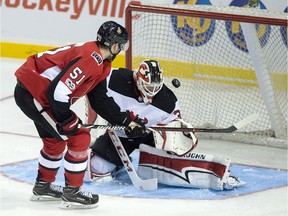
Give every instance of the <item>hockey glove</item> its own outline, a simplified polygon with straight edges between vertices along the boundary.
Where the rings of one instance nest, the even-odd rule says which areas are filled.
[[[125,130],[125,134],[130,138],[135,138],[140,137],[144,135],[146,130],[145,124],[147,123],[147,119],[142,119],[137,116],[139,115],[134,115],[134,113],[132,112],[127,111],[128,118],[127,118],[130,122]]]
[[[79,130],[82,123],[82,122],[75,113],[71,111],[71,116],[66,120],[62,122],[58,122],[56,125],[56,127],[58,131],[61,135],[75,135],[78,131]]]

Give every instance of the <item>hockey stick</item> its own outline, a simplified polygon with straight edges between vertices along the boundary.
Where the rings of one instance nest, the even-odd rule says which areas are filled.
[[[132,163],[129,158],[118,136],[114,131],[109,129],[108,132],[109,135],[115,147],[128,174],[135,188],[139,189],[148,190],[156,190],[158,186],[158,182],[157,178],[148,179],[146,180],[140,179],[140,178],[134,168]]]
[[[258,119],[260,115],[256,114],[253,114],[243,119],[231,126],[226,128],[186,128],[166,127],[151,127],[147,128],[148,130],[163,131],[172,131],[187,132],[191,132],[196,133],[194,132],[214,133],[230,133],[235,131],[245,126]],[[127,127],[123,126],[119,126],[99,125],[89,125],[85,124],[81,126],[90,129],[104,129],[119,130],[123,130]]]

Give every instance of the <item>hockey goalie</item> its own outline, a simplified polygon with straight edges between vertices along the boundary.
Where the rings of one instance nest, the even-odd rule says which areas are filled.
[[[188,135],[181,132],[174,132],[154,131],[153,134],[155,147],[152,147],[150,143],[139,145],[139,154],[138,175],[144,179],[148,179],[157,178],[158,182],[159,183],[167,185],[193,188],[219,190],[229,190],[246,184],[238,178],[231,175],[229,168],[230,168],[231,160],[225,157],[197,152],[196,150],[191,151],[191,146],[194,144],[192,136],[195,136],[192,132]],[[93,151],[93,144],[90,156],[90,163],[88,163],[88,168],[85,175],[85,182],[98,181],[112,181],[117,175],[117,173],[124,165],[115,165],[102,158]],[[167,127],[177,127],[181,126],[176,120],[166,125],[161,125]],[[183,125],[183,120],[180,121]]]
[[[231,176],[229,168],[230,168],[231,159],[225,157],[202,153],[195,150],[186,152],[185,154],[180,156],[175,150],[180,149],[184,150],[191,142],[190,137],[195,136],[191,132],[188,137],[184,134],[179,132],[165,132],[154,131],[154,136],[156,148],[143,144],[141,144],[139,148],[140,154],[139,158],[138,175],[146,179],[157,178],[159,183],[172,186],[178,186],[196,188],[203,188],[216,190],[231,189],[244,185],[245,183],[235,176]],[[165,127],[176,127],[182,126],[174,122],[172,122]],[[182,121],[181,120],[183,126],[183,119]]]
[[[230,161],[228,158],[201,153],[196,151],[198,140],[192,132],[166,131],[154,131],[148,128],[156,125],[159,127],[192,128],[191,124],[187,123],[181,118],[178,99],[172,91],[164,83],[164,78],[159,63],[154,60],[144,60],[135,71],[131,71],[123,68],[117,69],[113,69],[108,77],[97,85],[88,95],[90,109],[88,109],[88,123],[93,124],[96,116],[95,112],[112,125],[122,125],[126,126],[126,130],[115,131],[127,154],[130,155],[135,149],[139,149],[139,160],[138,175],[144,179],[157,178],[159,183],[168,185],[195,188],[205,188],[217,190],[231,189],[245,184],[237,178],[230,175]],[[85,176],[84,181],[102,181],[113,180],[118,171],[124,166],[114,145],[107,132],[103,132],[90,147],[91,152],[88,165]]]

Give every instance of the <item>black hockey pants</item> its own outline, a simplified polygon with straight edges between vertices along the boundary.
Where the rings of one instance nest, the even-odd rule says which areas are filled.
[[[41,114],[42,111],[38,111],[38,110],[35,104],[33,96],[31,94],[22,83],[18,80],[14,91],[14,96],[16,104],[17,104],[24,114],[32,120],[33,120],[39,135],[42,138],[55,138],[59,140],[63,140],[59,134],[54,128]]]

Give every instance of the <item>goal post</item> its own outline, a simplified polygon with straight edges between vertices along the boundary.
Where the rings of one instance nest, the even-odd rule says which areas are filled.
[[[159,61],[165,76],[165,82],[176,94],[179,100],[183,118],[196,127],[224,128],[254,113],[259,113],[260,119],[232,134],[198,134],[198,137],[228,140],[287,148],[287,80],[288,76],[287,67],[287,14],[273,11],[263,10],[257,8],[203,5],[188,5],[184,4],[178,5],[144,5],[131,3],[126,9],[125,26],[130,35],[130,47],[126,53],[126,68],[135,69],[143,59],[155,59]],[[180,88],[174,88],[170,81],[176,77],[182,82]]]

